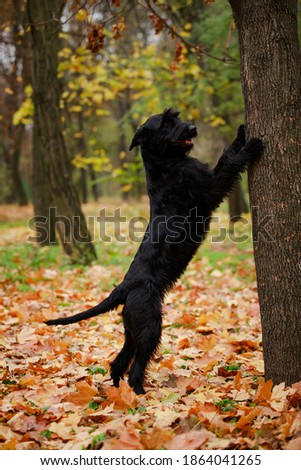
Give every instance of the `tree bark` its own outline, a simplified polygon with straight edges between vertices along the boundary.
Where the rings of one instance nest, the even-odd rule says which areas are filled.
[[[28,201],[23,185],[19,167],[20,161],[22,144],[25,128],[25,127],[22,123],[15,126],[13,123],[13,115],[18,110],[24,96],[24,91],[25,81],[21,85],[19,81],[18,82],[19,74],[18,70],[21,68],[23,73],[25,58],[25,53],[24,40],[20,38],[20,19],[17,17],[11,28],[13,43],[15,49],[14,62],[11,69],[11,73],[9,78],[10,82],[10,88],[15,91],[13,94],[6,97],[6,106],[7,110],[6,114],[6,118],[9,122],[7,135],[7,139],[3,139],[7,147],[6,151],[8,163],[9,174],[12,183],[11,187],[11,191],[7,199],[9,203],[17,201],[21,207],[22,206],[27,205]]]
[[[300,239],[301,217],[300,209],[301,193],[300,185],[301,177],[300,127],[301,123],[301,62],[297,23],[297,0],[229,0],[232,8],[239,38],[242,84],[245,103],[245,116],[248,137],[261,137],[265,148],[263,156],[249,168],[250,201],[253,213],[253,228],[254,248],[262,326],[264,363],[266,379],[272,379],[274,384],[284,382],[288,385],[301,380],[301,246]]]
[[[57,72],[61,25],[60,19],[65,4],[65,0],[27,0],[28,18],[31,32],[33,49],[33,91],[34,113],[33,152],[33,191],[35,214],[36,219],[41,222],[46,219],[48,223],[48,237],[39,237],[40,242],[46,244],[55,241],[55,227],[58,232],[65,252],[80,261],[86,263],[96,258],[95,252],[87,226],[71,176],[71,165],[67,153],[62,131],[60,104],[60,87]]]

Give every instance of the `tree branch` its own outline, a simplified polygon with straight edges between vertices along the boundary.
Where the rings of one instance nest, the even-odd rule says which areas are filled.
[[[200,59],[204,55],[212,59],[219,61],[223,63],[233,63],[233,60],[228,60],[225,56],[221,58],[213,55],[209,53],[199,44],[196,45],[189,42],[176,31],[173,27],[169,25],[167,20],[159,15],[157,11],[154,9],[149,0],[146,0],[146,6],[138,1],[137,3],[143,7],[148,10],[161,21],[164,26],[172,35],[172,36],[176,37],[186,46],[188,50],[196,54]]]

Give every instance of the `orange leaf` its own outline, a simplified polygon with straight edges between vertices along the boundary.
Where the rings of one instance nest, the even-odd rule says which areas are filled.
[[[77,383],[76,382],[76,387],[78,391],[79,392],[73,392],[69,394],[64,397],[64,400],[72,403],[78,406],[83,406],[87,404],[94,398],[97,393],[97,389],[93,387],[92,387],[85,381],[81,381]]]
[[[234,378],[233,383],[233,385],[237,390],[240,389],[240,383],[242,376],[242,375],[241,371],[237,371],[237,373]]]
[[[213,335],[207,335],[209,336],[205,336],[198,341],[198,347],[203,351],[208,351],[214,348],[217,344],[219,340],[217,336]]]
[[[137,404],[137,397],[130,386],[125,381],[121,380],[118,388],[111,386],[106,387],[105,392],[108,398],[110,403],[114,403],[114,407],[118,409],[136,408]]]
[[[209,440],[210,434],[206,431],[192,431],[177,435],[173,437],[166,447],[171,450],[172,449],[183,449],[187,450],[194,449],[199,449]]]
[[[261,401],[266,401],[270,400],[272,394],[272,390],[273,384],[272,380],[267,380],[269,381],[265,382],[261,385],[259,387],[255,397],[254,402],[258,403]]]
[[[257,407],[253,409],[247,414],[248,415],[243,416],[239,419],[235,425],[235,429],[242,428],[247,424],[249,424],[253,419],[259,415],[262,410],[262,408],[261,407]]]
[[[197,320],[196,317],[187,313],[184,313],[182,316],[181,321],[183,325],[188,326],[190,327],[195,325]]]
[[[190,344],[188,338],[184,338],[180,340],[179,343],[179,349],[181,350],[189,347]]]
[[[172,355],[171,357],[166,358],[161,361],[160,364],[160,369],[164,367],[166,367],[171,370],[173,369],[174,361],[175,363],[175,359]]]
[[[136,450],[138,449],[142,451],[143,447],[140,441],[140,436],[138,432],[134,429],[130,429],[122,432],[121,433],[119,438],[109,440],[104,444],[103,449],[106,450]]]
[[[16,450],[16,439],[14,438],[10,440],[5,442],[5,443],[1,445],[1,450]]]
[[[144,448],[148,450],[158,450],[162,448],[162,447],[166,447],[166,443],[170,440],[172,435],[172,431],[169,429],[160,429],[156,427],[153,428],[149,429],[148,428],[147,432],[141,435],[141,440],[143,447]]]

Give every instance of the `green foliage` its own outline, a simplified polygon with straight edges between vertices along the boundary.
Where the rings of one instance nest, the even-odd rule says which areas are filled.
[[[88,374],[92,375],[99,374],[106,375],[108,371],[105,369],[99,366],[90,365],[88,369],[87,368]]]
[[[236,402],[230,399],[226,398],[219,401],[216,401],[215,404],[221,411],[225,412],[229,412],[236,408]]]
[[[193,37],[198,39],[201,44],[213,55],[218,55],[225,58],[224,62],[204,57],[204,66],[206,70],[205,79],[208,87],[212,87],[212,99],[209,104],[210,110],[213,116],[217,116],[225,121],[221,129],[223,135],[227,135],[233,127],[236,128],[243,120],[243,102],[241,90],[238,45],[237,36],[231,11],[227,0],[222,0],[211,4],[205,8],[201,21],[197,24],[195,24],[192,33]]]
[[[92,448],[90,449],[94,449],[97,444],[105,440],[107,436],[107,434],[106,433],[103,433],[93,436],[92,442],[90,447]]]

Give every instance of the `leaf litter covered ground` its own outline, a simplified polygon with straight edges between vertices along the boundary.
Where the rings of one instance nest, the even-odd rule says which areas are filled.
[[[121,348],[123,341],[123,328],[120,312],[112,312],[75,325],[48,327],[42,321],[64,314],[70,315],[98,303],[123,276],[138,246],[137,242],[120,243],[114,239],[111,243],[96,242],[99,261],[90,267],[72,265],[57,246],[40,249],[25,240],[32,232],[26,227],[32,208],[22,209],[2,206],[0,210],[1,230],[1,297],[0,308],[1,336],[0,340],[1,396],[0,449],[301,449],[301,383],[286,388],[283,383],[272,388],[272,382],[264,382],[259,311],[249,225],[240,224],[235,232],[236,238],[246,233],[249,240],[239,243],[229,239],[229,235],[222,241],[208,239],[166,300],[161,348],[149,368],[145,396],[136,396],[125,380],[118,389],[113,387],[108,372],[110,362]],[[147,206],[143,204],[123,204],[121,209],[128,217],[139,214],[147,216]],[[219,222],[213,225],[211,235],[216,236],[219,226],[228,227],[227,217],[221,214]],[[96,214],[99,206],[90,205],[85,208],[87,214]],[[119,202],[104,203],[112,212]],[[127,235],[128,222],[120,228]]]

